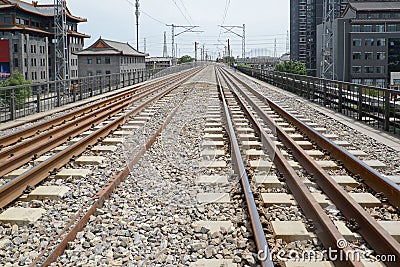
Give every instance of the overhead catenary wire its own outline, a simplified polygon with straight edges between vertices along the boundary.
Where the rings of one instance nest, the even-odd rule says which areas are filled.
[[[172,0],[175,5],[178,9],[181,14],[189,24],[191,27],[192,25],[192,24],[186,16],[182,10],[176,2],[176,0]]]

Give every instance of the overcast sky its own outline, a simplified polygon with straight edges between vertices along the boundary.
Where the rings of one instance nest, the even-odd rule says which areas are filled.
[[[241,54],[241,38],[234,35],[222,33],[218,25],[241,25],[246,24],[246,53],[254,55],[273,55],[275,38],[277,43],[277,55],[286,52],[286,38],[289,27],[289,0],[152,0],[139,0],[141,11],[140,19],[140,51],[144,50],[144,38],[146,38],[146,52],[153,56],[162,56],[164,31],[167,32],[168,53],[171,54],[171,28],[164,24],[187,25],[199,25],[198,29],[204,33],[185,33],[175,38],[178,46],[178,57],[187,54],[194,56],[194,41],[198,42],[215,57],[222,53],[227,39],[230,39],[234,56]],[[92,44],[99,36],[118,41],[128,42],[136,47],[136,33],[134,0],[67,0],[67,5],[73,15],[87,18],[89,22],[78,24],[79,31],[91,35],[91,39],[86,40],[86,46]],[[53,3],[53,0],[39,0],[39,3]],[[241,29],[236,29],[237,33],[242,34]]]

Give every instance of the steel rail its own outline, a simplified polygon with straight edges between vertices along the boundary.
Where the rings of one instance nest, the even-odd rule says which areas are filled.
[[[124,98],[110,105],[97,110],[93,113],[87,114],[78,118],[74,121],[71,121],[51,130],[38,135],[33,138],[4,150],[0,151],[0,177],[30,161],[32,157],[39,156],[65,142],[69,139],[78,135],[89,129],[93,126],[120,112],[131,104],[132,99]],[[150,91],[146,91],[141,94],[136,94],[133,101],[137,101],[160,89],[157,88]]]
[[[287,112],[275,102],[260,93],[239,80],[243,86],[244,86],[261,99],[267,101],[268,105],[283,117],[286,119],[296,127],[318,146],[322,149],[328,151],[332,157],[339,161],[349,170],[354,174],[359,176],[364,182],[376,192],[382,192],[393,206],[400,210],[400,186],[381,174],[377,171],[363,162],[363,161],[351,154],[345,149],[336,144],[311,127],[301,121],[294,116]]]
[[[133,98],[123,98],[109,105],[82,116],[73,121],[65,123],[60,126],[49,131],[47,131],[28,140],[17,144],[6,149],[0,151],[0,176],[2,176],[30,161],[33,156],[38,156],[63,143],[69,139],[80,134],[89,129],[94,125],[99,123],[116,114],[130,105],[133,101],[137,101],[159,90],[158,88],[154,88],[147,91],[143,91],[139,93],[135,94]]]
[[[60,124],[92,111],[98,108],[106,105],[113,102],[125,97],[129,97],[134,94],[147,89],[152,88],[155,86],[160,86],[161,84],[165,84],[169,82],[168,80],[161,80],[155,82],[149,83],[142,85],[135,85],[128,88],[122,91],[117,92],[103,100],[99,102],[83,107],[71,112],[45,122],[40,123],[32,126],[15,132],[10,134],[6,135],[0,137],[0,149],[17,142],[23,138],[29,137],[40,131],[43,131]],[[13,127],[19,126],[26,123],[33,122],[48,116],[49,115],[45,115],[38,118],[28,121],[22,123],[14,126]],[[57,112],[62,112],[72,108],[71,107],[67,107]],[[173,77],[174,78],[179,77],[179,74]],[[85,104],[81,104],[80,106]]]
[[[326,248],[337,248],[346,255],[354,255],[355,252],[350,247],[342,248],[338,248],[336,243],[340,240],[344,240],[343,236],[339,231],[320,205],[294,170],[277,147],[272,139],[268,135],[261,125],[233,87],[240,90],[234,82],[224,73],[223,76],[228,86],[235,96],[242,108],[260,136],[263,144],[278,170],[280,172],[284,175],[287,184],[293,195],[307,217],[313,220],[314,224],[316,227],[316,232],[321,241]],[[334,261],[335,266],[364,266],[363,264],[353,259]],[[251,102],[248,96],[244,98],[257,110],[257,113],[261,118],[264,117],[260,109],[255,103]],[[275,125],[274,125],[270,126],[272,130]],[[230,87],[228,81],[229,81],[231,85]]]
[[[257,208],[247,174],[246,169],[244,165],[237,138],[235,133],[230,115],[230,110],[228,106],[221,82],[218,75],[217,70],[216,72],[217,86],[219,91],[220,97],[223,104],[224,115],[226,124],[226,128],[229,136],[231,147],[232,161],[233,161],[232,165],[240,179],[244,193],[251,223],[255,240],[256,245],[258,250],[258,255],[265,259],[265,260],[260,261],[262,267],[274,267],[271,254],[268,246],[263,228],[258,212]]]
[[[237,87],[253,106],[262,119],[271,127],[275,127],[277,135],[284,145],[291,149],[292,153],[305,169],[308,173],[312,174],[318,184],[324,192],[348,219],[355,219],[360,227],[359,232],[363,237],[377,253],[387,255],[394,255],[398,260],[400,257],[400,244],[373,218],[330,176],[317,164],[315,160],[306,153],[280,126],[276,125],[272,119],[259,107],[238,87]],[[396,262],[385,262],[386,265],[391,266],[396,266]],[[250,87],[246,84],[240,83],[247,89]],[[231,73],[230,76],[234,77]]]
[[[87,147],[96,143],[101,138],[108,135],[113,130],[114,130],[124,123],[126,117],[136,114],[143,107],[164,96],[182,84],[196,73],[191,73],[191,75],[186,77],[168,88],[142,103],[133,110],[120,116],[113,121],[72,145],[56,154],[47,160],[32,168],[11,181],[0,187],[0,208],[2,208],[18,198],[24,191],[27,186],[35,186],[46,178],[50,172],[64,165],[74,156],[79,155],[86,150]]]
[[[58,257],[62,255],[69,242],[71,242],[75,239],[78,232],[83,230],[92,215],[94,215],[97,209],[101,207],[103,204],[118,187],[120,183],[126,180],[130,173],[130,170],[151,147],[161,133],[168,125],[178,110],[190,95],[193,89],[186,93],[184,97],[169,114],[163,123],[143,145],[138,153],[128,164],[123,170],[113,176],[91,200],[92,204],[88,203],[82,208],[78,212],[71,221],[40,254],[30,266],[37,266],[43,260],[42,266],[47,267],[57,260]]]

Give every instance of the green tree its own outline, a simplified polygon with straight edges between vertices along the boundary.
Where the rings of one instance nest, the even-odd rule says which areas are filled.
[[[182,57],[178,59],[177,64],[181,64],[193,62],[195,59],[189,56],[189,55],[186,55],[182,56]]]
[[[31,84],[31,81],[27,81],[22,74],[17,71],[13,72],[9,79],[1,83],[0,82],[0,87],[18,86],[20,85]],[[20,87],[22,88],[14,89],[15,93],[15,101],[17,105],[21,105],[24,104],[27,98],[32,95],[32,91],[31,87]],[[1,94],[1,99],[2,97],[4,101],[9,101],[9,100],[11,96],[12,89],[10,89]]]
[[[290,60],[289,61],[285,61],[277,65],[276,64],[275,70],[277,71],[290,73],[302,75],[306,75],[306,68],[305,64],[298,61],[294,61]]]

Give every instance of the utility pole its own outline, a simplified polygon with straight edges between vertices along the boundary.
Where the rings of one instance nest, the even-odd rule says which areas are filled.
[[[246,42],[245,34],[246,36],[245,28],[245,24],[241,25],[243,26],[229,26],[219,25],[219,26],[227,31],[224,33],[231,33],[241,38],[242,38],[242,56],[243,60],[245,58],[246,50],[245,44]],[[239,33],[234,32],[234,29],[238,29],[236,28],[242,29],[242,34],[237,34]]]
[[[289,30],[287,31],[286,42],[286,53],[289,53],[289,46],[290,42],[289,35]]]
[[[136,19],[136,35],[137,47],[138,52],[139,50],[139,16],[140,14],[139,9],[140,5],[139,4],[139,0],[136,0],[135,6],[136,8],[136,13],[135,11]]]
[[[194,33],[199,32],[204,32],[202,31],[197,31],[193,29],[200,27],[198,26],[186,26],[178,25],[170,24],[172,25],[167,25],[165,26],[170,26],[172,29],[172,64],[175,65],[176,65],[176,51],[177,53],[175,46],[175,37],[176,37],[184,33],[190,32]],[[180,32],[176,34],[175,33],[175,29],[177,28],[181,28],[184,29]]]
[[[274,45],[274,58],[277,58],[277,40],[275,36]]]
[[[164,44],[163,51],[163,55],[164,59],[166,57],[168,57],[167,48],[167,41],[166,32],[164,32]]]
[[[197,61],[197,47],[198,43],[196,41],[195,43],[195,61]]]
[[[230,42],[230,39],[228,39],[228,58],[232,57],[231,56]]]
[[[205,46],[203,43],[202,50],[202,61],[204,61],[205,50]]]
[[[70,69],[69,56],[68,43],[67,32],[66,9],[66,4],[65,0],[54,0],[54,37],[53,41],[54,45],[54,81],[61,81],[61,88],[63,93],[65,93],[68,87],[67,83],[68,82],[64,81],[69,79],[69,73]],[[60,98],[61,94],[60,89],[56,83],[57,88],[58,100],[57,106],[60,106]]]
[[[144,38],[144,52],[146,55],[146,47],[147,49],[146,44],[146,38]]]

